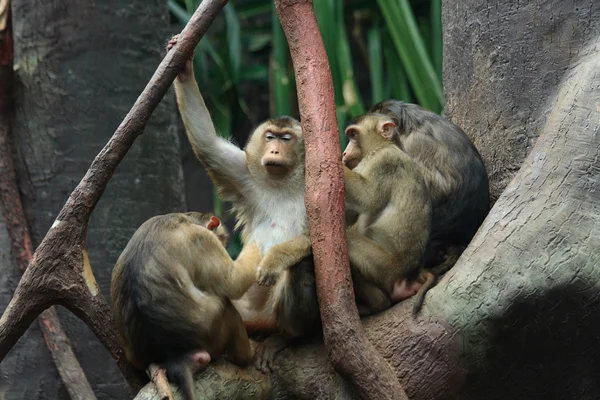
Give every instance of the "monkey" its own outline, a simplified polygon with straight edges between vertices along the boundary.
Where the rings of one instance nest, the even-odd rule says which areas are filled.
[[[254,243],[261,258],[274,246],[307,232],[307,219],[304,201],[304,142],[300,123],[292,117],[284,116],[270,119],[261,124],[252,132],[244,149],[218,136],[195,79],[192,67],[192,60],[188,59],[174,82],[177,103],[186,131],[187,136],[197,157],[205,167],[223,200],[232,202],[237,221],[236,229],[240,228],[243,248]],[[257,350],[257,366],[262,370],[271,363],[269,348],[279,348],[289,339],[318,332],[320,321],[312,256],[308,255],[282,273],[278,283],[271,287],[261,286],[255,282],[240,299],[233,301],[249,332],[267,332],[276,334],[260,344]],[[168,44],[167,51],[177,45],[178,36],[174,35]],[[259,260],[252,267],[257,268]]]
[[[344,131],[350,140],[343,155],[347,220],[355,220],[346,231],[350,264],[358,310],[361,316],[369,315],[383,310],[391,306],[394,297],[407,296],[408,291],[417,296],[416,303],[421,303],[426,291],[433,285],[435,275],[422,269],[429,243],[432,211],[430,197],[419,165],[393,142],[396,124],[388,117],[374,112],[359,118]],[[310,242],[305,235],[274,247],[263,259],[257,271],[259,284],[270,285],[276,281],[280,272],[310,252]]]
[[[187,400],[194,399],[192,376],[225,350],[228,359],[241,366],[250,364],[255,356],[241,317],[230,300],[240,298],[254,282],[256,273],[255,264],[259,261],[257,247],[247,246],[240,256],[244,263],[234,263],[225,249],[228,233],[215,215],[196,212],[156,215],[142,224],[133,235],[118,259],[112,273],[111,286],[112,311],[121,343],[128,361],[140,369],[146,369],[150,363],[158,363],[165,367],[168,379],[179,384]]]
[[[419,164],[431,196],[433,210],[431,243],[426,264],[428,268],[434,268],[436,275],[442,274],[453,266],[473,237],[489,211],[489,184],[486,169],[480,154],[468,136],[457,126],[445,118],[417,105],[390,99],[374,105],[369,112],[387,115],[396,125],[393,141]]]

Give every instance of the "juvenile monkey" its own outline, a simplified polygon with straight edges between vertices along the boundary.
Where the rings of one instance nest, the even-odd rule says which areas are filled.
[[[244,150],[217,135],[209,113],[195,81],[190,58],[174,82],[178,105],[186,130],[187,136],[197,157],[204,165],[224,200],[232,202],[237,219],[237,227],[242,227],[242,241],[245,247],[252,243],[256,244],[261,258],[272,247],[307,232],[307,220],[304,202],[304,145],[301,127],[298,121],[290,117],[273,118],[258,126],[251,135]],[[255,284],[238,300],[234,302],[249,331],[266,331],[283,333],[286,337],[297,337],[318,330],[320,321],[312,260],[310,254],[298,260],[299,264],[285,270],[275,286],[266,287]],[[257,355],[257,364],[263,368],[272,346],[281,347],[283,342],[280,337],[275,336],[262,343]],[[174,35],[168,46],[168,50],[177,44],[178,37]],[[260,260],[256,260],[253,267],[257,267]]]
[[[249,364],[254,356],[242,319],[230,300],[240,298],[255,280],[258,250],[248,245],[239,259],[246,261],[235,265],[225,250],[228,234],[218,219],[210,214],[190,212],[156,216],[143,223],[134,234],[120,256],[113,270],[111,285],[112,310],[121,342],[127,359],[138,368],[145,369],[152,362],[165,366],[168,378],[181,386],[186,400],[194,399],[192,375],[226,350],[228,359],[239,365]]]
[[[455,124],[435,113],[416,105],[390,99],[379,103],[372,107],[369,113],[380,113],[390,117],[396,125],[393,141],[416,161],[420,166],[431,196],[433,210],[431,247],[428,253],[427,267],[435,266],[436,275],[452,267],[464,249],[470,242],[489,211],[489,184],[486,170],[480,155],[468,136]],[[440,254],[445,254],[446,260],[440,259]]]
[[[424,278],[426,282],[416,297],[421,300],[427,289],[431,287],[432,275],[423,271],[422,267],[430,237],[431,213],[431,201],[419,167],[412,159],[393,142],[396,124],[388,117],[381,114],[371,113],[361,117],[346,129],[349,140],[343,159],[344,164],[351,165],[354,169],[344,168],[347,213],[354,216],[355,221],[347,230],[348,252],[359,313],[364,316],[390,307],[395,290],[404,289],[397,297],[418,289]],[[258,272],[258,283],[269,285],[276,281],[279,273],[296,260],[310,252],[310,243],[305,235],[273,247],[261,262]]]

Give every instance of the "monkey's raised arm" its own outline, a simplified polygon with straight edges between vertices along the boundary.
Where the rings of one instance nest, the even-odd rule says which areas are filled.
[[[242,194],[243,186],[247,180],[248,174],[245,152],[235,145],[218,136],[207,108],[194,78],[193,70],[190,65],[175,80],[174,84],[179,108],[186,130],[187,136],[196,155],[207,169],[211,177],[218,187],[221,195],[226,200],[234,201]]]

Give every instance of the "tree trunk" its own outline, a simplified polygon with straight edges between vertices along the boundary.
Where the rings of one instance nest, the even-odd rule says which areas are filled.
[[[105,145],[148,81],[164,53],[165,40],[169,37],[167,5],[164,1],[145,1],[73,2],[13,0],[13,25],[15,40],[16,103],[12,119],[12,131],[19,182],[34,242],[38,244],[50,227],[69,194],[81,179],[99,150]],[[108,298],[112,266],[134,230],[145,220],[154,215],[184,209],[182,176],[178,143],[174,122],[174,104],[172,96],[168,96],[155,112],[143,135],[138,139],[110,182],[90,221],[87,243],[91,263],[102,293]],[[2,363],[3,392],[21,398],[42,399],[67,398],[37,327],[33,325]],[[77,355],[99,399],[124,399],[128,397],[128,389],[112,358],[84,324],[69,312],[60,312]],[[18,280],[13,278],[3,283],[13,290]],[[5,307],[9,299],[3,297],[1,309]]]
[[[600,383],[596,377],[600,366],[600,294],[600,190],[600,91],[600,53],[600,3],[592,1],[485,2],[455,0],[444,2],[446,113],[474,139],[485,159],[491,175],[496,204],[458,264],[428,293],[421,316],[414,321],[410,316],[411,301],[402,302],[390,310],[363,321],[367,337],[391,364],[411,400],[426,399],[600,399]],[[322,399],[358,397],[351,387],[335,373],[320,344],[287,348],[275,361],[276,369],[270,377],[271,390],[266,390],[264,376],[249,369],[244,375],[228,365],[214,365],[197,377],[199,399],[219,398],[223,395],[246,397],[259,393],[258,397]],[[153,398],[148,387],[137,398]],[[223,388],[221,392],[206,392],[205,387]]]
[[[445,114],[473,139],[484,160],[490,177],[491,199],[495,201],[519,169],[532,148],[545,125],[555,97],[565,76],[590,44],[595,42],[599,27],[600,2],[591,0],[563,1],[559,0],[505,1],[445,0],[443,10],[444,46],[444,88],[446,97]]]

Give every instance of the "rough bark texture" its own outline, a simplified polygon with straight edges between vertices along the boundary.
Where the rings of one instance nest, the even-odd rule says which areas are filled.
[[[148,78],[155,63],[146,62],[154,57],[158,61],[169,35],[156,35],[156,26],[167,26],[167,8],[163,2],[137,4],[117,2],[85,5],[47,2],[41,5],[25,0],[14,3],[17,75],[23,85],[19,87],[13,127],[20,164],[19,175],[29,216],[33,221],[34,233],[40,238],[51,223],[65,197],[106,138],[103,133],[111,121],[116,125]],[[133,381],[132,372],[121,356],[109,310],[92,273],[86,249],[86,232],[89,217],[119,163],[146,125],[151,114],[167,91],[173,79],[224,2],[207,0],[181,35],[178,50],[169,53],[132,109],[69,198],[36,252],[0,322],[0,360],[4,356],[38,314],[52,304],[63,304],[83,320],[116,359],[123,373]],[[135,228],[145,219],[155,214],[183,209],[178,144],[172,126],[172,103],[159,108],[147,135],[137,145],[108,190],[91,222],[87,241],[97,252],[99,277],[107,295],[111,268],[120,250]],[[79,351],[86,356],[92,382],[96,382],[104,398],[128,398],[121,376],[114,372],[113,362],[88,334],[73,324],[73,331],[81,335]],[[59,387],[55,383],[42,392],[39,385],[31,385],[26,398],[59,398]],[[16,360],[34,355],[13,354]]]
[[[600,399],[600,382],[596,377],[600,366],[600,268],[600,191],[600,81],[598,49],[600,45],[600,3],[589,1],[568,2],[569,10],[559,1],[530,2],[517,10],[517,2],[489,2],[484,10],[477,1],[449,1],[444,4],[445,41],[463,47],[453,52],[446,46],[445,69],[448,107],[459,123],[473,112],[472,125],[488,119],[473,98],[478,98],[492,116],[520,114],[524,121],[539,119],[536,125],[526,125],[526,137],[540,136],[524,164],[498,201],[459,263],[428,293],[421,316],[416,323],[409,318],[411,301],[402,303],[388,311],[364,321],[365,332],[394,368],[410,399]],[[293,397],[310,399],[353,398],[356,394],[337,376],[318,345],[287,349],[276,360],[276,369],[270,377],[273,398]],[[505,70],[504,80],[491,80],[485,65],[475,68],[469,50],[477,54],[481,47],[502,48],[514,56],[496,67]],[[539,71],[522,74],[524,58],[515,56],[508,38],[515,30],[529,38],[513,50],[524,57],[540,52],[546,58]],[[504,138],[505,132],[498,128],[490,131],[472,132],[467,124],[466,132],[475,136],[488,161]],[[541,87],[550,80],[558,85],[548,90],[545,101],[517,104],[497,96],[497,92],[518,100],[528,94],[522,88]],[[198,377],[198,395],[204,399],[215,398],[199,389],[229,383],[216,366]],[[572,31],[568,45],[560,42],[544,47],[539,44],[552,41],[554,33]],[[232,383],[227,390],[248,393],[259,385]],[[523,20],[520,12],[530,13],[529,7],[546,10]],[[464,86],[453,76],[465,73]],[[541,23],[533,28],[526,25],[532,21]],[[566,57],[570,61],[560,67]]]
[[[6,227],[10,238],[11,249],[17,264],[22,271],[26,269],[33,255],[32,243],[16,180],[12,151],[9,138],[9,108],[12,103],[13,94],[12,90],[14,77],[13,70],[13,47],[11,21],[8,17],[8,1],[0,6],[0,19],[6,17],[6,23],[0,21],[0,207],[3,214],[9,222]],[[54,307],[51,307],[39,315],[38,322],[46,343],[61,379],[72,400],[92,400],[96,398],[84,373],[73,351],[71,343],[65,332]],[[6,263],[7,270],[14,263]]]
[[[289,45],[295,72],[300,113],[305,146],[306,182],[306,206],[315,266],[315,275],[323,328],[324,341],[330,357],[337,370],[355,383],[363,398],[382,399],[406,399],[404,392],[390,367],[364,336],[355,304],[346,246],[343,169],[340,160],[340,148],[332,79],[328,61],[311,0],[275,0],[276,9]]]
[[[507,1],[446,0],[443,5],[444,49],[444,86],[446,98],[445,114],[474,140],[485,162],[490,178],[491,199],[493,203],[518,170],[546,123],[552,98],[556,93],[565,72],[579,58],[584,47],[588,45],[598,25],[597,19],[600,2],[593,0],[563,1],[559,0]]]

